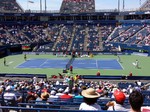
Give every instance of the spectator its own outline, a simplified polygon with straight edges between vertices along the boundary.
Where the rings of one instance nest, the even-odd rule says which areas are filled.
[[[33,78],[33,84],[36,84],[37,82],[37,77],[35,75]]]
[[[99,99],[100,95],[97,91],[96,93],[96,90],[92,88],[88,88],[88,89],[82,91],[82,95],[84,99],[84,102],[80,104],[79,110],[101,110],[100,104],[99,106],[97,103],[96,104],[98,97]]]
[[[7,106],[16,106],[18,102],[21,102],[22,100],[22,96],[18,97],[17,97],[15,93],[16,93],[16,92],[12,90],[11,86],[10,85],[6,87],[6,92],[4,94],[4,101]]]
[[[35,103],[37,103],[40,104],[38,103],[42,104],[40,103],[46,103],[49,97],[49,93],[45,92],[43,94],[42,92],[40,97],[36,99],[37,102]],[[43,101],[44,101],[45,102],[43,102]]]
[[[48,98],[59,98],[59,96],[56,96],[56,91],[54,90],[53,89],[50,93],[50,97]]]
[[[4,96],[3,98],[4,93],[3,88],[0,88],[0,97],[1,101],[0,106],[4,106],[5,105],[4,102]],[[1,111],[0,110],[0,112],[1,112]]]
[[[72,97],[73,96],[69,95],[69,91],[64,91],[64,94],[59,97],[62,99],[71,99]]]
[[[143,104],[144,100],[143,96],[142,95],[139,91],[133,91],[129,96],[129,102],[131,106],[130,112],[141,112],[141,108]]]
[[[59,88],[57,94],[56,92],[56,96],[60,97],[60,96],[64,95],[63,91],[65,90],[61,88]]]
[[[33,101],[36,100],[36,95],[34,94],[29,94],[28,96],[27,94],[26,102],[29,103],[31,102],[29,101]]]
[[[109,102],[106,104],[108,107],[108,109],[106,110],[111,111],[127,111],[127,110],[123,105],[126,98],[124,93],[121,91],[118,90],[114,91],[114,93],[115,101]]]
[[[82,93],[80,91],[79,94],[74,96],[74,98],[81,99],[84,97],[80,94]]]

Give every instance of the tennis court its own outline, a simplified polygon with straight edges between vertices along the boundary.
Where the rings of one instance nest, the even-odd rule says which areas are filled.
[[[113,70],[111,69],[117,70],[121,70],[123,69],[120,63],[115,59],[99,59],[101,60],[95,59],[75,59],[72,64],[75,70],[76,69],[105,69],[110,70],[108,69]],[[60,68],[65,69],[66,65],[69,61],[69,59],[30,59],[26,61],[18,66],[16,67],[19,68]]]

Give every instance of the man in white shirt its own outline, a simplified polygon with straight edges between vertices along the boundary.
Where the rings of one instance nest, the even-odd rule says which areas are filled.
[[[6,92],[4,94],[4,101],[6,105],[11,106],[15,106],[19,101],[20,103],[22,99],[21,95],[18,99],[17,97],[14,91],[13,93],[11,90],[11,88],[9,85],[6,89]]]

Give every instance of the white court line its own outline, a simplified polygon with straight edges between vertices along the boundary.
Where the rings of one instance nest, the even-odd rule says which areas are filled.
[[[25,60],[24,62],[23,62],[20,64],[19,64],[13,68],[15,69],[19,66],[26,62]]]
[[[9,63],[8,61],[8,65],[12,64],[14,61],[10,61]]]
[[[39,67],[43,66],[44,64],[48,62],[49,59],[48,59],[42,63]]]
[[[116,60],[122,68],[124,71],[124,68],[120,62],[116,59]]]

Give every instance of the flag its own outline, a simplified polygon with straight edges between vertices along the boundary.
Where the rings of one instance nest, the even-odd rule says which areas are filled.
[[[29,3],[35,3],[32,1],[28,0]]]
[[[30,50],[31,49],[30,44],[24,44],[26,45],[22,45],[22,50]]]

